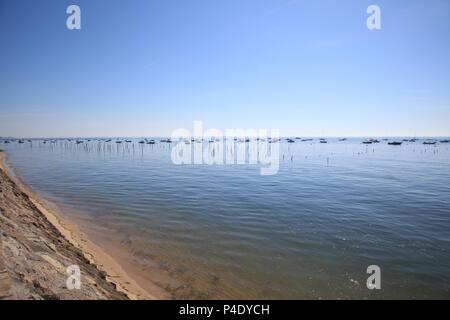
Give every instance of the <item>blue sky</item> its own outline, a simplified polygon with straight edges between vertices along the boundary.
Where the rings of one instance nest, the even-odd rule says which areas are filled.
[[[67,136],[138,136],[169,135],[176,128],[192,128],[193,120],[201,120],[206,128],[278,128],[283,135],[314,136],[450,136],[450,1],[440,0],[357,1],[227,0],[191,0],[103,1],[97,0],[45,1],[1,0],[0,8],[0,136],[60,137]],[[81,7],[82,30],[66,29],[66,7],[74,3]],[[382,30],[371,31],[366,28],[367,8],[372,3],[381,7]]]

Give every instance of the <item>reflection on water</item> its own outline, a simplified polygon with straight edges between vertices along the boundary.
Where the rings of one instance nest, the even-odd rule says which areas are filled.
[[[260,176],[260,167],[253,165],[174,165],[171,161],[172,143],[135,139],[120,142],[91,139],[80,142],[64,140],[0,143],[20,177],[40,194],[60,204],[68,214],[85,221],[100,242],[117,241],[128,253],[128,261],[144,276],[159,275],[156,282],[179,298],[450,298],[450,169],[450,152],[447,144],[424,145],[422,140],[404,142],[400,145],[388,145],[386,141],[363,144],[363,139],[330,139],[325,143],[318,140],[296,139],[280,142],[280,167],[277,175]],[[369,291],[366,286],[366,268],[373,264],[381,266],[382,289]],[[222,141],[191,142],[190,147],[198,144],[213,153]],[[234,141],[234,148],[247,142]],[[225,147],[224,154],[235,150]]]

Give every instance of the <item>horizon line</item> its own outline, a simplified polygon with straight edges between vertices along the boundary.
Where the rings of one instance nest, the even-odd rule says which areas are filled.
[[[24,136],[0,136],[0,140],[10,139],[28,139],[32,140],[55,139],[116,139],[120,138],[123,139],[128,138],[132,139],[149,138],[168,138],[172,135],[144,135],[142,136],[40,136],[36,137]],[[319,136],[297,135],[280,135],[279,138],[450,138],[450,135],[323,135]],[[189,136],[193,138],[206,137],[211,137],[208,135],[201,136]],[[226,135],[217,137],[227,137]],[[267,137],[271,137],[268,134]]]

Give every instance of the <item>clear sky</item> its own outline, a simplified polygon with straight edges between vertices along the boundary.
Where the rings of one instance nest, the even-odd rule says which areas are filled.
[[[29,1],[17,0],[0,0],[0,136],[52,137],[77,136],[138,136],[169,135],[176,128],[192,128],[193,120],[202,120],[206,128],[278,128],[283,135],[314,136],[450,136],[450,1],[442,0],[354,0],[331,1],[319,0],[132,0],[128,1],[78,0]],[[372,3],[381,7],[382,30],[371,31],[366,28],[367,8]],[[81,7],[81,30],[67,30],[66,25],[66,7],[74,3]]]

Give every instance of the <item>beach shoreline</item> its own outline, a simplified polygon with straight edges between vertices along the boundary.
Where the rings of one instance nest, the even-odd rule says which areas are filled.
[[[6,164],[6,154],[0,150],[0,171],[4,172],[5,174],[20,191],[25,198],[31,202],[43,217],[58,231],[60,235],[72,245],[74,250],[79,250],[87,261],[101,273],[105,275],[105,280],[114,286],[117,291],[132,300],[149,300],[156,299],[155,295],[142,288],[121,266],[114,258],[109,255],[100,247],[89,239],[88,236],[79,229],[78,225],[59,214],[49,208],[49,206],[44,199],[40,199],[33,190],[23,183],[12,168]]]

